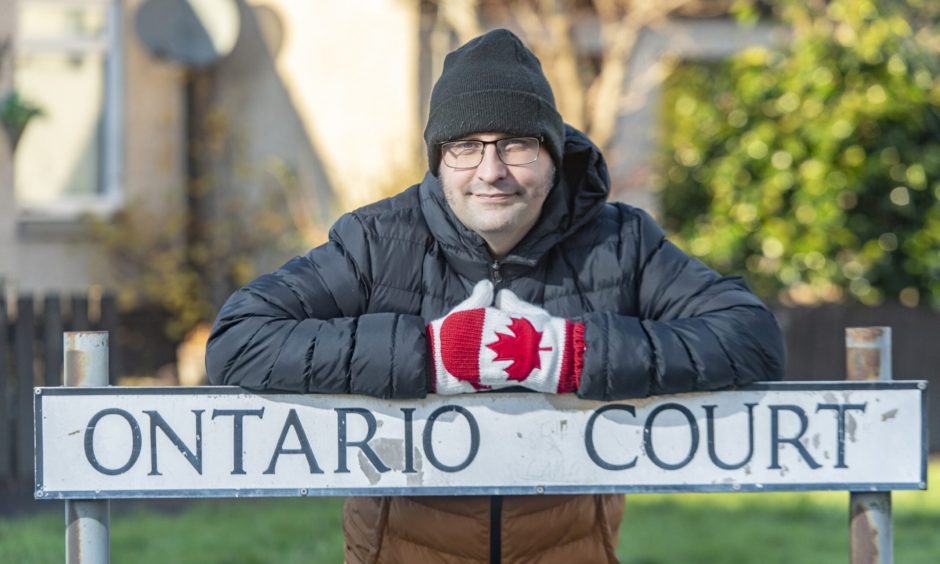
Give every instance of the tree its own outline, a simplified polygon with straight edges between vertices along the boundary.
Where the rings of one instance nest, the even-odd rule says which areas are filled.
[[[299,184],[296,172],[290,164],[279,158],[272,157],[266,162],[239,161],[240,170],[259,179],[258,187],[249,195],[232,191],[209,166],[191,166],[184,191],[171,186],[162,193],[172,201],[165,212],[156,213],[146,196],[132,199],[112,216],[105,218],[87,217],[96,241],[105,252],[122,309],[154,304],[168,314],[164,332],[170,339],[179,340],[201,325],[210,323],[227,297],[259,274],[273,269],[287,257],[300,253],[326,239],[325,230],[315,222],[315,203]],[[213,104],[206,104],[192,127],[203,134],[193,136],[189,152],[203,162],[218,158],[234,144],[232,120]]]
[[[676,241],[706,262],[724,271],[747,271],[750,282],[761,295],[799,304],[849,299],[876,305],[887,297],[911,306],[923,301],[940,308],[940,54],[937,36],[940,7],[926,0],[836,0],[813,2],[789,0],[780,3],[779,18],[792,29],[792,41],[784,50],[752,49],[720,65],[683,68],[670,79],[666,103],[666,159],[662,184],[665,220]]]

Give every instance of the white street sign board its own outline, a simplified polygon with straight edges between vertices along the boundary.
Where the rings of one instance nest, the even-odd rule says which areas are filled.
[[[539,394],[483,394],[394,401],[347,395],[254,394],[237,388],[36,388],[36,498],[43,499],[275,496],[533,494],[554,493],[815,490],[879,491],[926,488],[926,440],[925,383],[913,381],[756,384],[745,389],[603,403]]]

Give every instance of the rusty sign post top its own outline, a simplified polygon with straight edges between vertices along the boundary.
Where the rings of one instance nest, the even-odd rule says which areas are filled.
[[[850,327],[845,329],[847,380],[892,380],[891,334],[891,327]]]
[[[85,387],[108,386],[109,365],[108,364],[109,336],[107,331],[84,331],[82,332],[66,332],[63,337],[64,351],[64,367],[63,382],[65,387]]]

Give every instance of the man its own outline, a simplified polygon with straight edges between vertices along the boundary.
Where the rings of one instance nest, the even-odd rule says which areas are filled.
[[[564,125],[537,59],[511,32],[496,29],[450,53],[432,93],[426,130],[429,170],[422,182],[398,195],[342,216],[331,230],[330,241],[237,291],[220,311],[207,350],[208,373],[214,384],[235,384],[257,390],[363,394],[387,398],[419,398],[428,393],[466,393],[517,386],[543,393],[575,393],[584,399],[609,400],[718,388],[782,377],[785,351],[774,317],[738,278],[723,278],[666,241],[662,231],[642,210],[606,202],[610,182],[602,154],[582,133]],[[614,562],[623,496],[593,496],[349,498],[344,517],[347,562]],[[492,345],[508,335],[527,344],[515,360],[508,360]]]

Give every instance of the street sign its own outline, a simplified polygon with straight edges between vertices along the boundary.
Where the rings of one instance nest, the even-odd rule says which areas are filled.
[[[925,383],[912,381],[759,384],[743,389],[603,403],[563,396],[503,393],[429,397],[423,400],[385,400],[349,395],[256,394],[230,387],[174,388],[36,388],[36,497],[40,499],[283,496],[530,494],[640,492],[825,490],[881,491],[926,488],[926,446]]]

